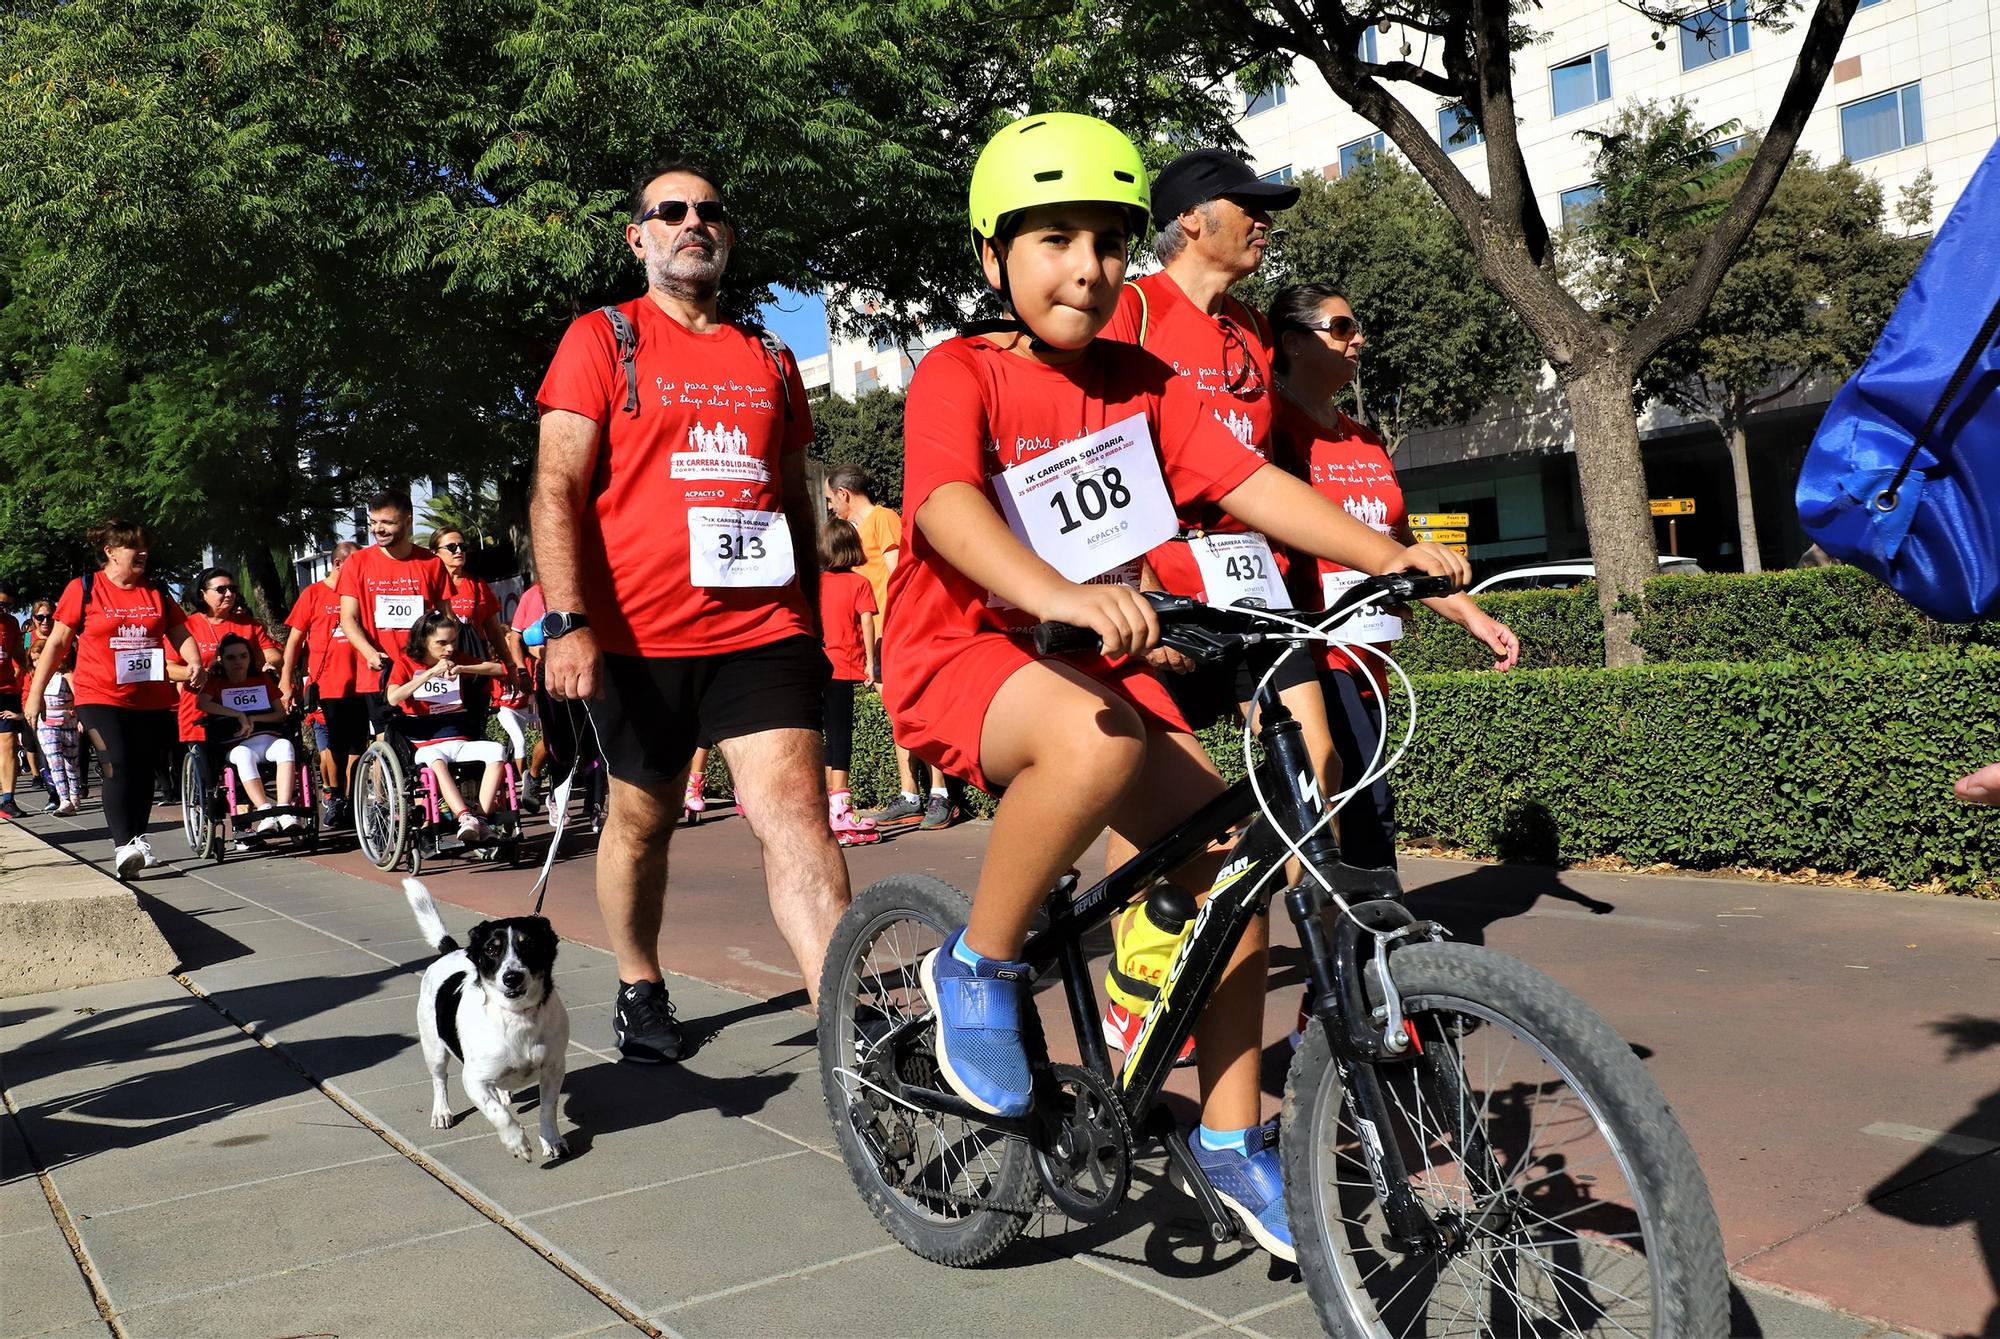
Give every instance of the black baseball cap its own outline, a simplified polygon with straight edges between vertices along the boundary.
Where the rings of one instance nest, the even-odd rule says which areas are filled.
[[[1155,227],[1163,227],[1188,209],[1215,199],[1226,197],[1256,201],[1268,210],[1283,210],[1297,203],[1301,189],[1294,185],[1275,183],[1260,179],[1245,161],[1224,149],[1204,149],[1185,153],[1171,162],[1156,175],[1151,190],[1151,213]]]

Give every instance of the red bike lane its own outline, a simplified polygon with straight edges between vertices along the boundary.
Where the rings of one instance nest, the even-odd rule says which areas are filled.
[[[1686,1126],[1715,1196],[1731,1267],[1743,1276],[1905,1328],[1957,1335],[2000,1334],[2000,1055],[2000,1006],[1990,1002],[2000,948],[2000,908],[1991,903],[1796,885],[1409,859],[1404,872],[1413,908],[1446,924],[1461,941],[1487,944],[1536,964],[1590,1002],[1642,1054]],[[800,979],[767,911],[759,850],[745,823],[726,812],[676,834],[661,958],[669,970],[760,996],[804,1003]],[[856,889],[890,873],[923,872],[970,889],[991,828],[978,822],[939,833],[912,832],[846,853]],[[443,861],[425,868],[425,881],[440,898],[495,917],[526,913],[537,869]],[[565,938],[606,946],[594,899],[594,838],[572,826],[550,880],[545,911]],[[1300,994],[1294,930],[1280,910],[1267,1024],[1266,1084],[1277,1094]],[[377,882],[397,883],[349,850],[320,856],[322,863]],[[1174,1090],[1191,1093],[1191,1073],[1181,1073]]]

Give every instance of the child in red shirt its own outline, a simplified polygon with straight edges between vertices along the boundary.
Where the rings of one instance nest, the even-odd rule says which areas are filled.
[[[1173,533],[1177,509],[1212,504],[1280,542],[1373,572],[1413,569],[1469,577],[1463,560],[1434,546],[1405,547],[1365,528],[1303,483],[1249,454],[1165,362],[1139,348],[1094,339],[1115,313],[1130,239],[1147,212],[1146,169],[1129,139],[1094,117],[1049,113],[1014,122],[987,145],[972,176],[971,215],[984,273],[1018,318],[1008,330],[959,337],[935,348],[920,365],[907,401],[904,557],[893,573],[883,656],[885,699],[899,741],[941,769],[1004,790],[967,925],[922,962],[922,986],[937,1018],[936,1059],[952,1090],[981,1110],[1014,1117],[1030,1108],[1030,1077],[1022,1039],[1030,971],[1016,960],[1041,901],[1107,825],[1142,849],[1225,788],[1143,657],[1158,643],[1158,620],[1135,586],[1139,558]],[[1197,1028],[1203,1126],[1190,1140],[1205,1171],[1215,1158],[1240,1158],[1264,1190],[1237,1209],[1266,1248],[1292,1258],[1275,1149],[1263,1147],[1259,1066],[1269,933],[1261,918],[1243,939]],[[1040,619],[1089,627],[1103,640],[1101,655],[1040,659],[1014,632]],[[1206,888],[1225,855],[1211,852],[1178,876]]]
[[[491,835],[484,819],[497,799],[506,751],[501,743],[471,737],[464,678],[502,678],[507,668],[497,661],[461,665],[455,661],[460,625],[452,613],[432,609],[410,628],[406,644],[391,650],[385,699],[405,714],[400,727],[416,746],[415,763],[431,768],[443,800],[458,817],[461,841],[473,842]],[[453,763],[483,764],[479,808],[469,807],[450,770]]]
[[[822,572],[818,594],[821,635],[831,674],[823,699],[829,817],[836,839],[843,845],[869,844],[880,839],[873,822],[854,813],[849,787],[855,689],[878,682],[876,627],[877,608],[872,585],[859,570],[866,560],[858,529],[847,521],[831,518],[821,528],[819,546]]]
[[[278,808],[289,809],[294,803],[297,767],[296,745],[284,732],[289,716],[283,705],[277,676],[268,666],[252,667],[254,645],[249,637],[229,632],[218,643],[211,675],[193,699],[205,717],[210,741],[229,742],[228,760],[246,797],[259,812],[274,805],[259,771],[266,762],[274,766]],[[254,832],[292,831],[305,825],[297,814],[259,817]]]

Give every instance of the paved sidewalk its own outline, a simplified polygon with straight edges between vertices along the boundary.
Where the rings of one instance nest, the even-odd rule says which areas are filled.
[[[564,945],[558,978],[575,1025],[563,1114],[574,1156],[550,1167],[512,1162],[477,1114],[434,1132],[414,1029],[415,975],[430,957],[396,888],[305,859],[253,858],[147,874],[138,884],[182,958],[182,976],[0,1001],[8,1119],[0,1129],[0,1335],[576,1335],[641,1331],[686,1335],[1013,1335],[1056,1326],[1079,1334],[1308,1336],[1319,1331],[1293,1275],[1256,1250],[1211,1247],[1154,1159],[1138,1168],[1139,1193],[1117,1224],[1083,1232],[1049,1221],[990,1268],[959,1272],[928,1266],[891,1243],[863,1207],[836,1155],[819,1093],[811,1030],[764,942],[721,958],[762,989],[755,994],[679,976],[670,984],[684,1021],[707,1041],[687,1064],[653,1069],[610,1063],[606,1014],[614,979],[607,954],[575,939]],[[1739,1291],[1735,1333],[1789,1339],[1871,1339],[1907,1332],[1802,1304],[1745,1281]],[[740,824],[683,835],[678,882],[703,883],[697,845],[754,882]],[[867,852],[870,864],[961,859],[984,840],[978,829]],[[101,860],[104,842],[87,815],[81,825],[33,818],[29,828]],[[441,898],[484,903],[502,886],[476,870],[430,880]],[[1784,1142],[1784,1128],[1767,1112],[1749,1141]],[[35,1171],[41,1170],[78,1240],[70,1244]],[[447,904],[445,919],[458,932],[481,914]]]

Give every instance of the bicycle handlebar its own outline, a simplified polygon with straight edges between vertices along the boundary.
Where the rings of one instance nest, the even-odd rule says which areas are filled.
[[[1391,604],[1451,595],[1456,588],[1450,578],[1407,571],[1368,578],[1349,587],[1328,611],[1261,610],[1244,607],[1215,607],[1184,596],[1145,591],[1162,625],[1162,641],[1201,661],[1214,661],[1252,640],[1283,641],[1292,636],[1278,619],[1330,626],[1381,595]],[[1037,654],[1045,656],[1098,650],[1102,642],[1092,629],[1058,622],[1042,622],[1029,628]]]

